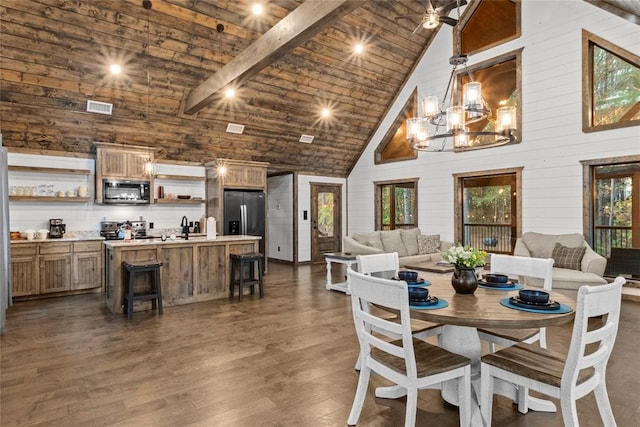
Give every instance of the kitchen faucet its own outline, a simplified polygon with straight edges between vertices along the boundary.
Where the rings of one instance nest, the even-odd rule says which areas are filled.
[[[188,220],[186,216],[183,216],[182,219],[181,224],[182,230],[182,234],[185,240],[188,240],[189,229]]]

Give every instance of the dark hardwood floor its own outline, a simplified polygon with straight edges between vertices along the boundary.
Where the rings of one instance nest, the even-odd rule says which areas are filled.
[[[271,262],[265,284],[265,299],[247,295],[242,302],[223,300],[166,308],[162,317],[151,311],[135,313],[132,322],[123,315],[114,316],[105,309],[101,296],[95,294],[16,303],[8,312],[8,325],[1,339],[0,426],[344,426],[358,381],[354,365],[358,350],[351,317],[349,296],[325,289],[325,265],[294,267]],[[618,426],[633,426],[640,417],[638,398],[640,394],[640,303],[624,301],[618,338],[608,370],[608,389]],[[374,375],[359,423],[363,426],[398,426],[404,423],[404,400],[375,399],[372,388],[385,382]],[[458,426],[457,408],[443,403],[437,390],[420,391],[417,426]],[[536,413],[520,414],[506,399],[496,398],[494,409],[494,426],[563,426],[560,414]],[[582,426],[601,426],[593,396],[588,396],[577,403]],[[565,350],[571,333],[569,325],[548,329],[550,347]],[[334,277],[341,276],[340,268],[334,268]]]

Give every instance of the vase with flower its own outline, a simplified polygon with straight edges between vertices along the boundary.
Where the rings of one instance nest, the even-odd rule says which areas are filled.
[[[453,265],[455,269],[451,281],[456,293],[465,294],[473,294],[477,288],[478,284],[477,278],[475,274],[475,268],[485,264],[486,252],[469,246],[463,246],[458,244],[450,247],[448,250],[441,253],[443,259]]]

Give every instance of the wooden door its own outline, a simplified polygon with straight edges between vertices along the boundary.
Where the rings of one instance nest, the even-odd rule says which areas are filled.
[[[323,254],[327,252],[341,252],[341,204],[342,185],[338,184],[327,184],[311,183],[311,258],[312,262],[324,262]]]

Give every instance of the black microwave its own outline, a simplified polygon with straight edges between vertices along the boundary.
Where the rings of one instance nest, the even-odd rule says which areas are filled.
[[[150,181],[117,180],[109,179],[103,179],[103,203],[108,204],[150,204]]]

